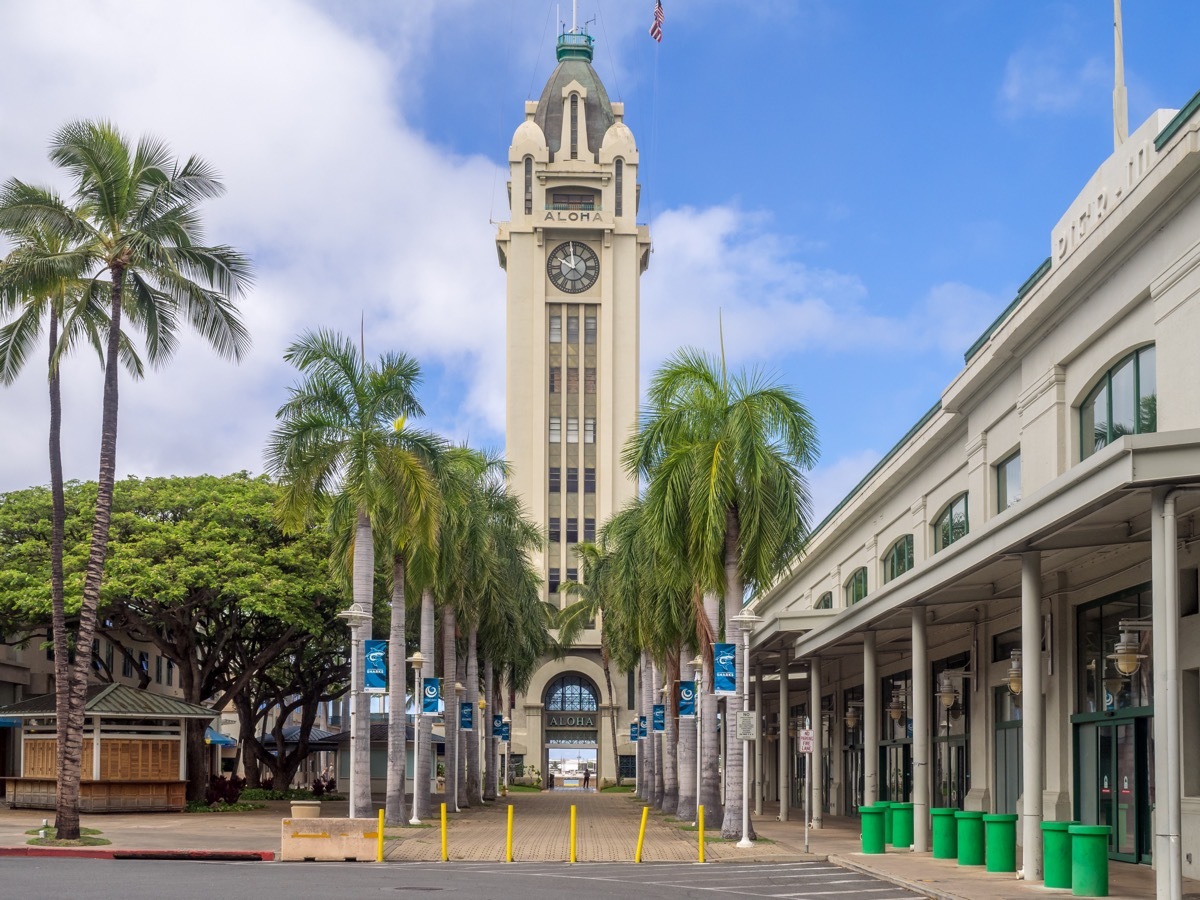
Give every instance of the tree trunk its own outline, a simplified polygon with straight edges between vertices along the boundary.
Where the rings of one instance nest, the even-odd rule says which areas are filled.
[[[457,677],[457,656],[455,639],[456,621],[455,611],[448,604],[443,611],[442,624],[443,668],[443,688],[445,752],[444,756],[445,786],[444,797],[450,811],[458,811],[456,775],[459,771],[458,738],[458,700],[454,687]]]
[[[701,773],[700,802],[705,808],[706,825],[710,824],[715,828],[722,822],[723,812],[721,801],[717,715],[718,699],[713,693],[714,686],[712,646],[702,648],[703,665],[702,670],[703,693],[702,704],[701,743],[697,751],[701,756]],[[713,594],[707,592],[704,596],[704,610],[713,627],[711,634],[715,634],[718,615],[718,598]]]
[[[640,694],[638,706],[639,712],[639,729],[641,721],[645,721],[647,726],[646,738],[639,738],[639,748],[641,752],[638,795],[647,802],[653,802],[653,745],[650,718],[652,714],[650,707],[652,688],[649,675],[648,654],[643,650],[639,664],[639,676]]]
[[[677,714],[677,656],[673,654],[668,658],[664,682],[667,689],[665,696],[665,729],[663,739],[663,784],[662,810],[665,814],[674,815],[678,807],[679,793],[678,768],[678,740],[679,734]]]
[[[467,799],[469,804],[477,806],[482,804],[483,797],[480,773],[479,740],[483,727],[483,712],[479,708],[479,683],[477,650],[478,634],[477,625],[471,624],[468,635],[468,651],[466,669],[466,701],[472,708],[474,730],[464,735],[467,742]]]
[[[725,598],[725,641],[735,646],[737,697],[726,698],[726,764],[725,771],[726,803],[725,816],[722,828],[722,837],[727,840],[742,839],[743,804],[749,799],[743,795],[744,742],[737,739],[736,728],[732,727],[736,710],[742,710],[749,685],[745,647],[742,630],[735,618],[743,611],[744,587],[737,565],[740,536],[740,525],[736,509],[730,508],[727,512],[727,526],[725,539],[724,562],[726,583]],[[752,840],[756,838],[752,821],[747,815],[748,831],[747,837]]]
[[[457,783],[457,794],[456,801],[460,809],[464,809],[470,806],[467,781],[468,775],[467,766],[468,752],[471,734],[460,727],[457,732],[458,748],[457,761],[459,777]],[[466,660],[464,655],[458,654],[456,660],[456,695],[458,702],[459,716],[455,721],[461,722],[461,710],[466,701],[465,693],[466,673]],[[458,685],[463,685],[463,694],[458,694]],[[457,621],[456,623],[456,639],[457,637]]]
[[[405,585],[406,570],[404,557],[397,553],[393,563],[393,579],[389,636],[389,661],[388,684],[389,707],[388,726],[387,775],[385,805],[385,822],[391,825],[402,825],[405,821],[404,797],[406,785],[407,756],[406,737],[407,716],[406,691],[407,680],[406,663],[406,608]]]
[[[498,708],[495,704],[494,671],[492,659],[484,657],[484,695],[486,706],[481,712],[481,720],[477,725],[485,736],[484,779],[482,797],[483,801],[495,801],[498,792],[496,781],[496,768],[494,758],[495,741],[492,718]]]
[[[696,817],[696,719],[678,718],[678,756],[677,760],[678,798],[675,814],[679,820],[687,822],[694,821]],[[679,664],[682,680],[690,664],[685,647],[679,653]]]
[[[429,819],[433,813],[433,802],[431,790],[431,781],[434,764],[432,738],[433,716],[418,714],[418,751],[414,766],[414,805],[418,819]],[[432,593],[428,588],[422,592],[420,631],[420,651],[424,660],[419,677],[422,682],[435,677],[435,605]],[[423,702],[420,693],[418,689],[418,703]]]
[[[353,602],[366,618],[362,626],[352,630],[353,674],[352,686],[351,737],[352,754],[350,780],[350,818],[370,818],[373,812],[371,782],[370,709],[369,696],[363,690],[364,668],[364,642],[372,637],[371,618],[373,607],[374,565],[374,549],[371,523],[365,508],[358,507],[353,562]]]
[[[79,839],[79,793],[82,761],[84,710],[92,653],[91,642],[94,636],[109,535],[115,478],[119,396],[118,379],[124,266],[114,264],[110,269],[112,279],[109,329],[105,362],[97,498],[83,588],[75,650],[75,665],[68,673],[68,683],[56,685],[56,691],[68,693],[67,728],[58,743],[58,777],[56,821],[56,834],[61,840]]]
[[[619,786],[621,785],[620,761],[618,739],[617,712],[618,708],[614,691],[611,672],[611,660],[608,650],[608,646],[601,632],[601,645],[602,661],[606,684],[610,713],[608,717],[610,723],[614,772],[614,783]],[[599,778],[599,760],[597,766],[597,778]],[[598,791],[602,785],[598,783],[597,787]]]
[[[651,734],[655,763],[654,773],[653,804],[657,809],[663,809],[665,788],[665,768],[664,761],[665,751],[664,733],[653,729]],[[651,713],[655,705],[661,705],[662,697],[663,675],[657,663],[651,664],[653,692]]]

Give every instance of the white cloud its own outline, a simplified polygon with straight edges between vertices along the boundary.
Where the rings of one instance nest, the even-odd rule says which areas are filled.
[[[1070,42],[1061,40],[1047,45],[1025,46],[1014,52],[1007,60],[998,98],[1002,112],[1011,118],[1042,114],[1061,114],[1075,111],[1106,95],[1104,89],[1112,77],[1112,66],[1096,56],[1080,60],[1070,60]]]
[[[877,450],[867,449],[817,466],[808,476],[810,492],[813,508],[813,526],[821,522],[848,494],[883,456]]]

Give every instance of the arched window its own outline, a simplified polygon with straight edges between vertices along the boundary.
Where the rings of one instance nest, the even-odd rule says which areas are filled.
[[[593,683],[586,677],[576,674],[564,674],[550,684],[545,693],[545,709],[549,711],[594,711],[598,710],[597,692]]]
[[[526,215],[533,213],[533,160],[531,156],[526,156],[524,162],[524,206]]]
[[[615,216],[619,217],[623,215],[623,170],[624,166],[623,159],[619,158],[615,160],[614,188],[615,192]]]
[[[1127,356],[1103,374],[1080,406],[1081,459],[1086,458],[1123,435],[1156,432],[1156,391],[1155,346],[1150,344]]]
[[[570,97],[570,159],[578,159],[578,115],[579,95],[573,93]]]
[[[814,605],[813,609],[831,609],[833,604],[833,597],[832,592],[824,592],[818,599]]]
[[[968,506],[968,493],[963,493],[953,500],[936,520],[933,526],[934,552],[938,552],[969,533]]]
[[[861,567],[853,572],[844,587],[845,605],[850,607],[867,596],[867,567]]]
[[[883,558],[883,582],[886,583],[911,569],[914,563],[913,552],[913,536],[910,534],[903,537],[891,546]]]

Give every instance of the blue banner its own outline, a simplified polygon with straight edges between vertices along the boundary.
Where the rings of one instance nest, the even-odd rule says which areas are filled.
[[[729,643],[717,643],[713,645],[714,651],[714,694],[718,696],[737,696],[736,679],[736,645]]]
[[[500,739],[507,744],[510,740],[510,723],[503,723],[502,727],[499,734]]]
[[[645,739],[647,736],[647,716],[639,716],[638,721],[638,729],[639,739]]]
[[[423,687],[421,712],[425,715],[437,715],[439,711],[439,703],[441,696],[440,681],[436,678],[432,679],[422,679]]]
[[[630,723],[630,742],[636,742],[639,740],[639,728],[638,723],[635,721]]]
[[[654,704],[652,711],[653,715],[652,719],[654,732],[665,732],[665,706],[661,704]]]
[[[388,642],[383,640],[364,640],[364,692],[369,693],[386,693],[388,689]]]
[[[504,719],[502,714],[494,714],[492,718],[492,731],[493,735],[498,737],[503,729]]]
[[[679,716],[682,718],[694,718],[696,713],[695,681],[680,681],[678,689],[678,696]]]
[[[463,703],[460,707],[460,716],[459,729],[465,731],[473,731],[474,714],[474,707],[469,703]]]

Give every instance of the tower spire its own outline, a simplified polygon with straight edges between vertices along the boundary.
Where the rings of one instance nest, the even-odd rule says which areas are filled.
[[[1114,0],[1114,50],[1115,58],[1113,104],[1114,150],[1119,149],[1128,137],[1128,120],[1126,88],[1124,81],[1123,42],[1121,6],[1121,0]]]

